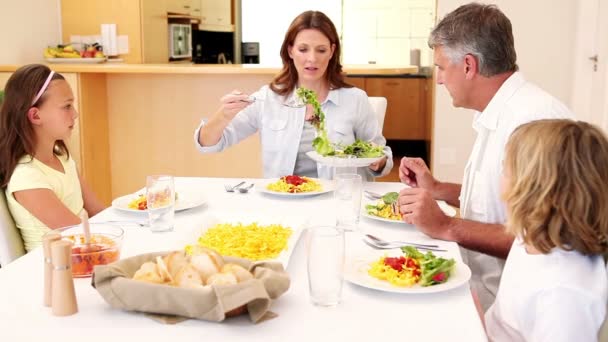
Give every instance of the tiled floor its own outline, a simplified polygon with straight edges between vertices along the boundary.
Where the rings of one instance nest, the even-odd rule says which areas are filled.
[[[401,158],[401,157],[393,157],[394,165],[389,174],[383,177],[375,179],[377,180],[375,181],[386,182],[400,182],[399,177],[399,166]]]

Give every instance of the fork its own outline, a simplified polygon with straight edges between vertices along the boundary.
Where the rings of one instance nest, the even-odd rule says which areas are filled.
[[[140,227],[145,227],[148,225],[147,223],[131,221],[110,220],[109,220],[108,221],[92,222],[90,223],[95,224],[111,224],[130,225],[136,225]]]
[[[381,199],[383,196],[380,194],[366,190],[364,192],[366,196],[370,198],[371,199],[378,200],[376,199]]]
[[[367,239],[363,239],[363,242],[369,246],[376,249],[393,249],[408,246],[412,246],[420,250],[432,251],[437,252],[447,252],[447,250],[437,248],[425,247],[420,246],[411,244],[402,244],[394,245],[390,244],[385,246],[381,246],[374,243]]]
[[[386,241],[375,236],[370,234],[366,234],[365,237],[370,241],[375,244],[379,246],[398,245],[408,245],[424,247],[433,248],[439,248],[439,245],[422,244],[403,241]]]
[[[284,102],[283,105],[284,106],[292,108],[301,108],[305,106],[305,104],[300,102],[296,100],[292,100],[288,102]],[[252,103],[256,101],[264,101],[264,99],[256,98],[255,96],[251,95],[250,95],[247,100],[241,100],[244,102],[248,102]]]
[[[245,181],[243,181],[233,186],[232,186],[228,184],[224,184],[225,190],[228,192],[233,192],[238,189],[238,188],[244,184],[245,184]]]

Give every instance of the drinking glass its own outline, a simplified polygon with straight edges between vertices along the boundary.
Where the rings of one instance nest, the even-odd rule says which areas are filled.
[[[175,192],[174,177],[167,175],[154,175],[147,177],[146,186],[147,209],[149,218],[149,223],[151,231],[156,232],[172,231],[174,227],[175,197]]]
[[[336,220],[336,225],[345,230],[357,230],[360,217],[360,209],[362,193],[362,177],[357,174],[337,174],[335,177],[336,187],[334,193]]]
[[[356,159],[356,157],[352,155],[347,155],[339,158],[340,163],[334,166],[333,169],[333,179],[336,179],[337,175],[342,174],[356,174],[357,172],[357,167],[353,164]]]
[[[341,300],[343,283],[344,251],[345,239],[343,230],[334,226],[316,226],[308,229],[308,272],[310,296],[313,304],[321,306],[335,306],[339,304]]]

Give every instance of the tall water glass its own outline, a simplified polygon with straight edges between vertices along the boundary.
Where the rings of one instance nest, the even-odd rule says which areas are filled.
[[[362,179],[361,175],[355,174],[337,174],[335,177],[336,187],[334,194],[336,221],[336,225],[346,230],[357,230],[360,217],[360,211],[362,192]]]
[[[353,165],[356,158],[356,157],[352,155],[347,155],[338,159],[341,162],[339,163],[333,167],[333,170],[332,179],[336,179],[337,175],[342,174],[356,174],[357,172],[357,167]]]
[[[175,198],[175,192],[174,177],[167,175],[156,175],[147,177],[146,186],[147,209],[149,218],[149,223],[151,231],[156,232],[172,231],[174,227]]]
[[[321,306],[335,306],[340,303],[342,295],[344,258],[344,248],[345,242],[343,229],[333,226],[316,226],[308,229],[308,272],[310,296],[313,304]]]

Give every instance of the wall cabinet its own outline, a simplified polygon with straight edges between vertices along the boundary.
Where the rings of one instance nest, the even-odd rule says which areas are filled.
[[[190,0],[166,0],[166,12],[170,13],[181,14],[190,14],[192,7],[192,1]]]
[[[431,111],[427,101],[430,92],[429,79],[420,77],[397,78],[393,77],[348,77],[348,82],[366,91],[369,96],[379,96],[387,98],[388,105],[384,123],[383,132],[386,139],[397,140],[431,140],[431,132],[430,121]]]
[[[200,25],[201,29],[224,31],[234,31],[232,20],[232,0],[201,0],[201,21]]]

